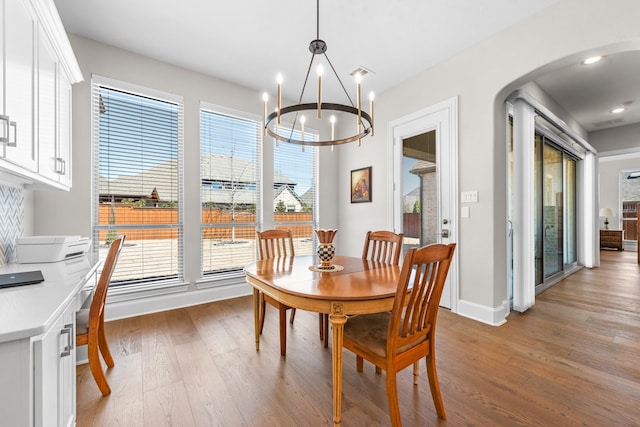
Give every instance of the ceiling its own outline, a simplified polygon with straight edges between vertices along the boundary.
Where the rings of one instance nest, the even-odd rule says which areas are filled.
[[[283,74],[283,97],[298,100],[312,54],[308,50],[309,42],[316,38],[316,2],[312,0],[230,1],[195,0],[168,1],[150,0],[54,0],[67,31],[140,54],[261,91],[275,92],[277,73]],[[319,37],[327,43],[327,56],[350,93],[355,92],[350,73],[360,66],[372,71],[362,80],[363,91],[380,93],[553,4],[559,0],[403,0],[399,2],[384,0],[321,0]],[[624,114],[614,117],[610,112],[614,105],[640,98],[640,80],[631,76],[640,70],[640,54],[618,54],[590,67],[574,65],[542,75],[536,82],[589,131],[616,125],[640,122],[640,106],[633,102]],[[325,101],[345,103],[346,99],[338,99],[344,94],[326,62],[323,89]],[[306,91],[303,99],[309,102],[315,97],[313,82]],[[596,125],[615,118],[623,118],[623,122]]]

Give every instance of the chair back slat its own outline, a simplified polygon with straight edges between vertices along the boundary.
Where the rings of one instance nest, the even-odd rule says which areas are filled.
[[[258,255],[260,260],[289,256],[293,257],[295,255],[292,236],[290,230],[283,230],[276,229],[257,232]]]
[[[124,244],[125,236],[121,235],[111,243],[107,256],[103,264],[102,270],[96,287],[90,307],[89,318],[90,324],[92,318],[97,318],[103,314],[108,288],[121,250]]]
[[[428,334],[435,329],[436,318],[443,289],[456,245],[433,244],[421,248],[409,250],[404,258],[387,337],[388,351],[395,352],[398,347],[410,346],[425,340]]]
[[[366,259],[386,263],[397,265],[399,264],[399,260],[402,249],[403,235],[402,233],[397,234],[390,231],[369,231],[366,236],[362,255],[362,259]]]

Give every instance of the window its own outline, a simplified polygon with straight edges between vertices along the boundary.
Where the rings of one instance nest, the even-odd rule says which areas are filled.
[[[294,241],[294,250],[296,255],[311,255],[314,251],[313,244],[316,219],[316,170],[318,149],[314,147],[308,147],[286,143],[279,143],[274,148],[274,223],[276,228],[291,230]],[[305,140],[318,140],[318,134],[305,132]],[[289,137],[291,130],[281,126],[279,130]],[[294,131],[292,137],[296,139],[302,139],[299,131]]]
[[[240,274],[245,265],[255,261],[255,252],[256,228],[260,212],[260,175],[259,160],[260,124],[259,120],[240,113],[223,113],[221,108],[203,103],[200,112],[200,156],[201,198],[202,214],[201,219],[202,263],[201,270],[203,276],[218,274]]]
[[[183,234],[182,217],[183,107],[181,98],[153,90],[94,76],[92,81],[94,158],[93,163],[93,240],[101,256],[105,256],[109,244],[117,235],[125,234],[127,238],[114,273],[112,286],[132,285],[137,288],[146,283],[155,287],[161,282],[183,281],[182,238]]]

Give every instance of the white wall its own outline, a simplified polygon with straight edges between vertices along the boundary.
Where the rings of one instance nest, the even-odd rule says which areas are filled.
[[[34,234],[79,234],[85,236],[91,236],[91,157],[92,153],[91,120],[91,76],[94,74],[182,96],[184,101],[184,153],[185,211],[184,224],[185,242],[198,242],[200,238],[200,228],[199,125],[199,107],[201,101],[261,116],[263,112],[261,93],[214,78],[71,34],[70,41],[86,81],[73,85],[73,186],[70,192],[36,191],[32,207],[35,211],[25,214],[34,216]],[[337,169],[336,153],[320,153],[320,168],[324,175],[318,191],[322,207],[320,211],[320,225],[327,227],[337,227],[336,197],[335,193]],[[189,244],[184,247],[185,278],[193,292],[195,280],[199,278],[200,244]]]
[[[591,144],[599,153],[604,155],[611,154],[618,152],[640,151],[640,124],[633,124],[635,125],[622,126],[614,128],[597,131],[589,133],[589,140]]]
[[[600,152],[599,167],[599,182],[600,190],[599,207],[612,207],[617,215],[609,219],[611,229],[621,229],[620,208],[621,204],[619,188],[619,171],[633,169],[640,170],[640,124],[636,124],[598,131],[589,133],[589,142]],[[604,226],[604,218],[598,218],[600,229]]]
[[[619,188],[619,176],[621,171],[632,169],[640,170],[640,153],[636,153],[634,157],[618,158],[615,156],[600,158],[599,165],[599,176],[600,194],[599,207],[603,208],[608,207],[613,209],[616,215],[608,218],[610,229],[622,229],[621,216],[621,204]],[[599,229],[604,227],[604,218],[598,218]]]
[[[387,150],[386,126],[390,121],[454,96],[459,96],[459,191],[478,190],[480,202],[472,206],[470,218],[459,220],[460,298],[491,310],[500,306],[507,296],[506,235],[506,164],[504,102],[507,95],[544,71],[542,67],[548,64],[577,61],[582,54],[603,46],[610,51],[640,48],[640,26],[636,23],[640,12],[640,2],[629,0],[598,1],[562,0],[557,4],[510,28],[470,48],[446,62],[430,69],[377,97],[376,118],[377,134],[360,147],[348,146],[341,151],[339,192],[340,201],[348,200],[348,170],[373,165],[373,202],[369,204],[339,204],[339,228],[350,232],[341,234],[338,243],[344,252],[354,255],[358,253],[361,243],[357,236],[362,236],[368,229],[391,228],[391,220],[386,216],[391,184]]]

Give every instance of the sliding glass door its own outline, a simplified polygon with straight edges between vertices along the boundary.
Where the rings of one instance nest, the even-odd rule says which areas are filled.
[[[535,148],[536,152],[534,172],[535,186],[535,221],[536,237],[535,241],[536,251],[535,273],[536,287],[539,292],[548,286],[550,282],[555,282],[554,278],[561,275],[569,267],[575,265],[577,260],[576,239],[576,160],[568,153],[558,146],[554,144],[552,140],[536,132],[535,139]]]
[[[537,294],[554,283],[577,264],[577,224],[576,199],[577,177],[576,171],[577,163],[576,157],[551,139],[552,135],[548,132],[539,131],[536,127],[533,143],[533,216],[534,278]],[[514,166],[513,123],[510,117],[508,124],[508,200],[508,217],[509,221],[508,234],[508,254],[509,299],[513,297],[513,226],[512,222],[515,196],[514,177],[516,173],[521,173]]]
[[[562,271],[563,266],[563,156],[562,152],[552,146],[544,144],[543,178],[542,227],[543,265],[544,279]]]

